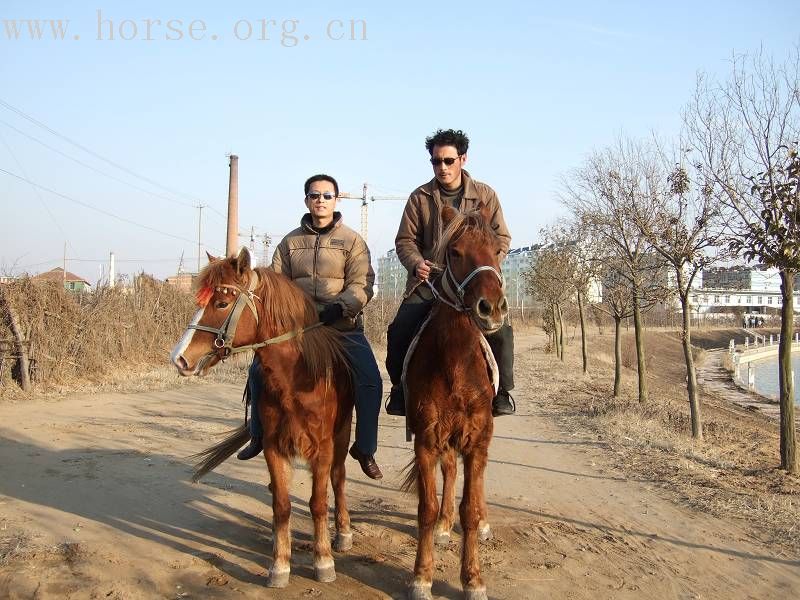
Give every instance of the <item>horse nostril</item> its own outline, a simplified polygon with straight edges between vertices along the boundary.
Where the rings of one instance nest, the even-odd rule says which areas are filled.
[[[491,305],[486,299],[482,298],[477,302],[477,311],[478,315],[484,318],[489,317],[492,311]]]
[[[176,366],[181,369],[185,369],[184,370],[188,368],[188,364],[184,357],[180,354],[176,359]]]
[[[508,304],[507,299],[504,295],[503,297],[498,305],[499,310],[504,314],[507,314],[509,309],[508,308]]]

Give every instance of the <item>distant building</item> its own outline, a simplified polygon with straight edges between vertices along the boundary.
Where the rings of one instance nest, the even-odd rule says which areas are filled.
[[[525,282],[524,273],[530,270],[535,258],[535,253],[540,249],[541,245],[532,245],[523,247],[511,249],[501,265],[502,271],[506,284],[506,297],[511,308],[530,307],[533,303],[533,298],[528,289]]]
[[[401,300],[405,290],[406,274],[407,273],[396,254],[395,249],[390,249],[385,256],[378,258],[378,267],[376,279],[377,294],[381,295],[385,299]]]
[[[76,292],[92,292],[91,284],[86,280],[68,271],[64,274],[64,269],[59,266],[49,271],[34,276],[30,279],[35,282],[52,282],[59,283],[63,282],[64,287],[67,291]]]
[[[173,276],[166,278],[166,283],[173,286],[180,291],[191,293],[194,281],[197,276],[196,273],[181,272]]]
[[[766,292],[780,292],[781,279],[778,269],[761,265],[748,266],[744,265],[734,265],[736,266],[708,268],[703,271],[702,288],[729,290],[746,290]],[[800,290],[800,278],[795,283],[795,290]]]
[[[0,276],[0,285],[8,284],[14,282],[16,279],[16,277],[10,276]]]

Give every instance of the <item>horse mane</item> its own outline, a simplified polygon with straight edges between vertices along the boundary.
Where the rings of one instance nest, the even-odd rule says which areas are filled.
[[[490,240],[497,236],[491,227],[484,219],[480,211],[475,210],[467,213],[457,212],[445,228],[433,249],[433,261],[439,264],[444,264],[446,257],[446,251],[451,242],[469,232],[473,231],[485,236]]]
[[[289,278],[268,268],[260,267],[253,269],[260,279],[254,293],[262,302],[256,301],[256,305],[262,304],[259,332],[268,331],[275,335],[302,329],[319,321],[316,306],[311,297]],[[282,343],[295,345],[300,354],[313,380],[324,380],[327,386],[332,384],[335,368],[350,369],[342,344],[340,333],[331,327],[317,327]],[[197,289],[201,290],[208,287],[213,288],[230,282],[230,272],[233,272],[236,284],[246,290],[249,282],[235,275],[234,259],[210,262],[198,275]]]

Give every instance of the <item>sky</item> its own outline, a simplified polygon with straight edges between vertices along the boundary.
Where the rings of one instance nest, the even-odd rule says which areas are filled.
[[[276,241],[297,225],[304,211],[302,186],[307,176],[322,172],[336,176],[341,191],[359,195],[365,181],[370,195],[397,198],[370,203],[368,240],[374,263],[391,248],[407,194],[433,176],[423,140],[438,128],[463,129],[471,139],[466,170],[497,190],[516,248],[536,241],[541,229],[566,213],[558,199],[561,179],[593,150],[611,144],[617,135],[674,137],[699,72],[726,78],[732,55],[760,49],[783,61],[799,44],[800,2],[781,2],[471,2],[235,2],[17,2],[0,2],[0,275],[43,272],[66,263],[68,270],[95,284],[114,251],[118,273],[149,273],[161,278],[176,273],[182,256],[186,271],[198,268],[198,205],[203,205],[200,234],[203,253],[224,254],[228,183],[228,153],[239,155],[239,227],[241,244],[249,245],[251,231]],[[360,231],[360,201],[341,200],[345,223]],[[31,39],[30,20],[40,20],[42,39]],[[63,39],[54,39],[51,20],[62,22]]]

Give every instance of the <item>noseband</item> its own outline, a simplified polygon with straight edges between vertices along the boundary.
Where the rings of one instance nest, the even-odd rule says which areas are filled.
[[[426,282],[437,300],[441,301],[460,312],[468,312],[473,309],[464,305],[464,298],[467,286],[478,274],[484,271],[490,271],[495,274],[502,288],[504,288],[505,282],[500,272],[492,266],[488,265],[482,265],[474,268],[460,283],[453,274],[450,262],[449,255],[446,253],[446,265],[440,280],[442,285],[442,291],[437,290],[433,284],[427,279]]]
[[[309,330],[322,325],[322,323],[315,323],[303,329],[293,330],[278,336],[257,343],[234,347],[233,342],[240,317],[246,306],[250,309],[254,317],[257,328],[260,320],[258,310],[253,299],[264,302],[253,292],[258,285],[258,275],[252,271],[247,291],[234,284],[225,284],[217,287],[216,290],[227,294],[229,290],[236,298],[232,308],[222,325],[218,328],[192,323],[187,326],[187,330],[196,330],[216,334],[216,338],[213,343],[214,348],[201,358],[199,369],[214,356],[218,356],[223,360],[233,354],[257,349],[289,340]]]

